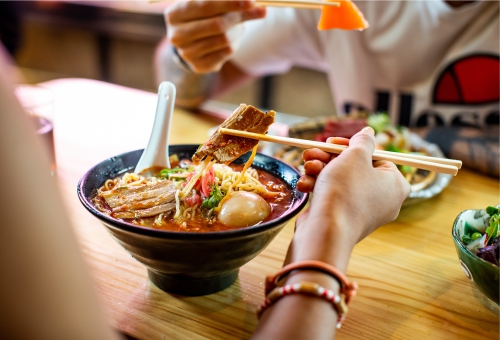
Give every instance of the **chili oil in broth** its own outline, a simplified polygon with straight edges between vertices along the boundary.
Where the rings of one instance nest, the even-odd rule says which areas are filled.
[[[217,220],[215,222],[197,217],[180,223],[173,219],[174,211],[164,215],[162,226],[154,223],[157,216],[145,217],[138,219],[118,219],[132,224],[144,227],[148,227],[159,230],[163,230],[185,232],[210,232],[240,229],[249,227],[237,227],[225,225]],[[269,215],[260,224],[273,220],[284,214],[291,206],[293,202],[293,197],[292,190],[288,184],[279,178],[261,169],[255,168],[259,176],[259,182],[266,187],[269,191],[282,193],[282,195],[277,195],[274,197],[263,197],[265,201],[269,204],[271,211]],[[146,177],[158,177],[160,171],[165,168],[155,166],[141,172],[140,175]],[[243,169],[244,164],[228,164],[232,169],[239,172]],[[188,160],[182,160],[178,162],[171,163],[171,169],[179,166],[183,167],[182,163],[192,163]],[[99,200],[102,205],[106,205],[104,200]]]

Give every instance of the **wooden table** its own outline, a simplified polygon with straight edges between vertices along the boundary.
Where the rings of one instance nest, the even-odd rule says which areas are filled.
[[[127,335],[142,339],[244,339],[250,337],[257,323],[254,311],[263,298],[263,277],[279,269],[293,233],[293,222],[289,223],[265,251],[241,268],[238,280],[230,287],[218,293],[201,297],[184,297],[171,295],[160,290],[149,281],[145,267],[136,261],[112,239],[103,226],[80,205],[76,193],[77,180],[92,166],[109,156],[144,147],[147,143],[153,120],[156,98],[154,94],[95,81],[68,79],[44,83],[56,94],[55,138],[59,178],[62,192],[73,221],[73,226],[111,325]],[[499,203],[499,181],[462,169],[459,174],[439,196],[403,209],[396,221],[381,228],[356,247],[349,266],[348,276],[359,283],[360,289],[344,325],[337,335],[338,339],[499,339],[499,310],[478,292],[462,272],[451,236],[452,223],[459,212],[469,208],[480,208]],[[211,117],[176,109],[173,119],[171,143],[202,143],[207,137],[207,131],[221,121]]]

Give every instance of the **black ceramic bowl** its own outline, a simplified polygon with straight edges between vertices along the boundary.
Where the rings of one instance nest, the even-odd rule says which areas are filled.
[[[307,202],[307,195],[293,190],[294,200],[289,210],[278,218],[255,226],[233,230],[203,233],[166,231],[137,226],[112,218],[96,209],[92,203],[98,188],[102,186],[106,179],[113,178],[123,173],[133,171],[141,155],[143,150],[137,150],[104,160],[89,170],[78,183],[77,193],[80,200],[87,210],[100,220],[118,243],[122,246],[137,260],[147,267],[149,277],[153,283],[165,291],[176,294],[193,296],[210,294],[225,289],[235,281],[240,267],[254,258],[267,246],[282,229],[290,219],[300,212]],[[294,189],[300,174],[290,166],[272,157],[257,153],[252,167],[266,171],[283,180]],[[177,154],[179,159],[190,158],[199,145],[172,145],[169,154]],[[233,163],[244,163],[250,155],[246,153]]]

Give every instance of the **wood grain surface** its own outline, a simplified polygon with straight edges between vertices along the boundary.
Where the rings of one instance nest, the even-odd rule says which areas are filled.
[[[73,228],[95,283],[95,287],[111,325],[123,333],[138,339],[249,339],[257,323],[255,309],[263,298],[263,278],[280,268],[293,233],[293,220],[260,255],[241,268],[238,280],[224,291],[203,297],[187,297],[171,295],[160,290],[149,281],[145,267],[136,261],[112,239],[100,222],[88,213],[79,202],[76,193],[77,182],[89,168],[108,157],[144,147],[147,143],[153,120],[156,101],[155,94],[90,80],[66,79],[43,83],[56,94],[56,110],[54,118],[58,178],[65,201],[73,222]],[[499,308],[482,296],[462,272],[451,235],[452,222],[461,211],[500,203],[498,180],[462,169],[441,194],[431,199],[403,208],[397,220],[383,227],[356,246],[347,273],[350,279],[358,282],[360,289],[352,304],[346,321],[336,339],[499,339]],[[173,119],[171,144],[202,143],[208,136],[208,130],[221,122],[213,118],[176,109]]]

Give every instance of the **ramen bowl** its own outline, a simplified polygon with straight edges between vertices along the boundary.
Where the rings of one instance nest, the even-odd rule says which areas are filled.
[[[498,305],[500,304],[499,293],[499,279],[500,271],[499,267],[490,262],[486,261],[469,251],[461,239],[464,234],[464,229],[466,229],[466,222],[473,216],[481,211],[481,209],[474,210],[466,210],[460,213],[453,223],[452,234],[459,260],[462,269],[468,278],[477,288],[484,295]]]
[[[98,190],[106,180],[134,170],[143,150],[137,150],[112,157],[91,168],[78,182],[77,193],[82,204],[90,213],[100,220],[112,237],[139,262],[145,265],[150,280],[162,290],[174,294],[193,296],[205,295],[217,292],[230,286],[238,276],[239,268],[251,260],[264,250],[289,221],[302,210],[306,203],[308,195],[298,192],[295,187],[300,175],[294,168],[272,157],[257,153],[252,166],[258,170],[265,171],[287,183],[292,189],[293,201],[289,209],[277,218],[254,226],[237,229],[199,233],[162,230],[139,226],[114,218],[96,209],[92,201]],[[180,159],[190,158],[199,145],[172,145],[169,150],[170,154],[177,154]],[[242,156],[233,163],[243,163],[248,160],[249,154]]]

